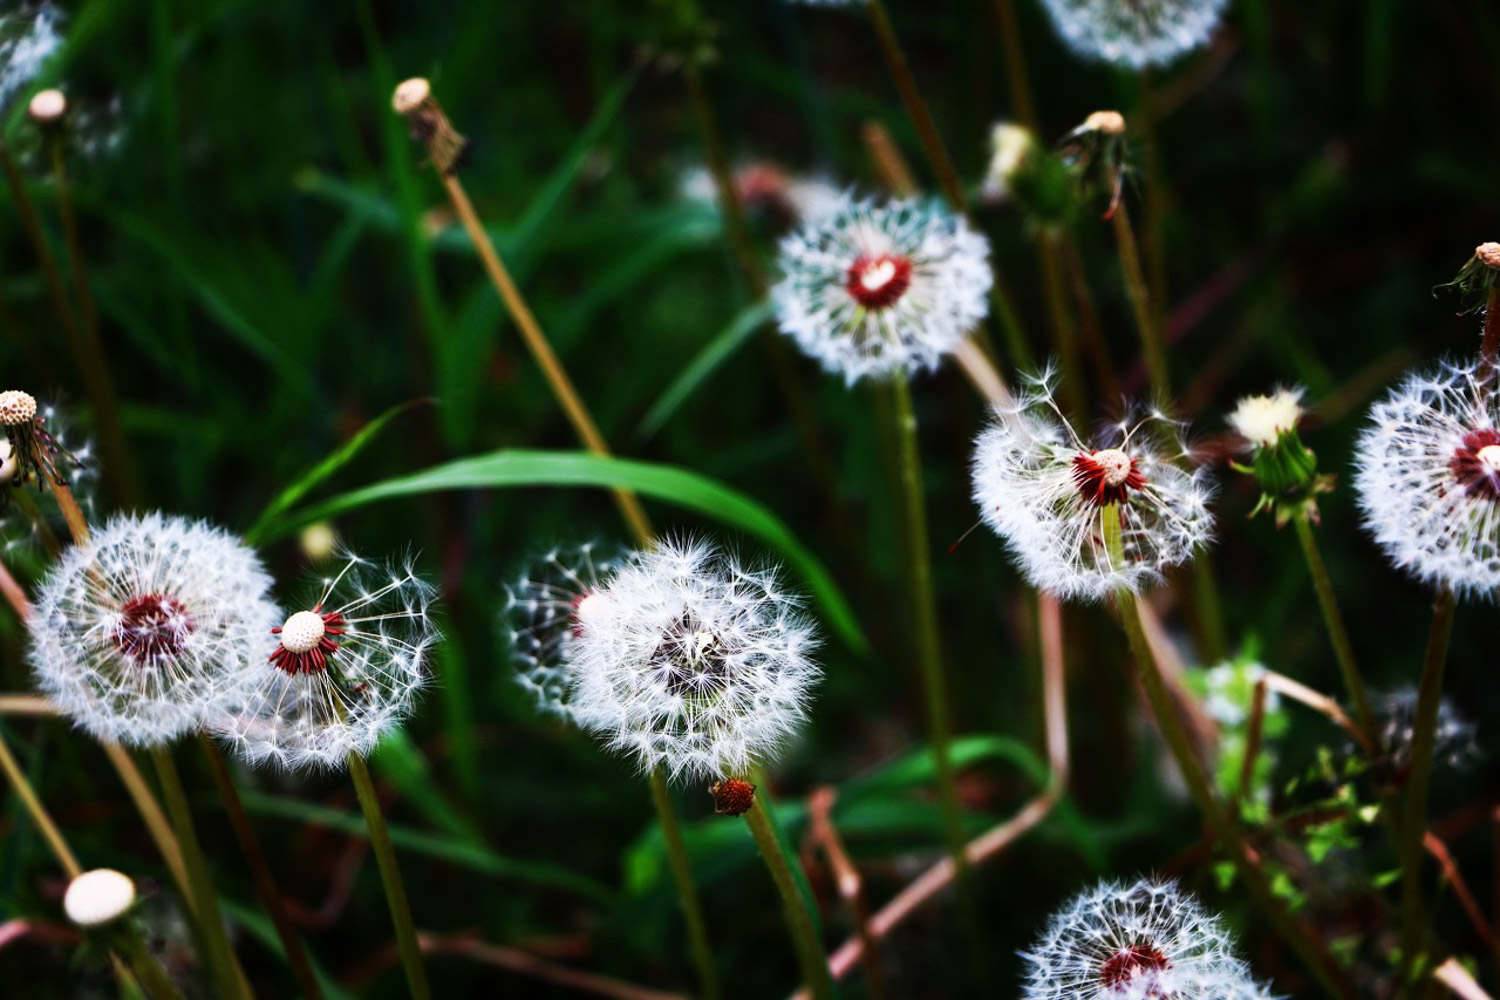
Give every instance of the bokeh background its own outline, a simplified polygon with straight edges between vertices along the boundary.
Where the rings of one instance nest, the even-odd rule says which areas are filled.
[[[502,448],[574,449],[570,432],[389,100],[397,79],[424,74],[471,145],[461,176],[527,296],[618,452],[711,476],[768,506],[830,569],[871,641],[863,655],[830,633],[812,723],[773,776],[791,836],[801,838],[803,797],[825,783],[845,790],[835,814],[877,905],[939,855],[939,814],[930,794],[895,487],[877,394],[847,387],[795,354],[794,383],[810,404],[828,461],[819,469],[801,446],[760,336],[749,337],[656,429],[642,422],[697,354],[756,305],[726,245],[715,205],[684,189],[704,157],[681,74],[659,57],[672,18],[652,4],[97,2],[64,5],[66,44],[4,107],[4,135],[59,254],[56,193],[23,106],[32,90],[57,81],[88,116],[70,153],[73,193],[130,466],[97,492],[98,509],[159,508],[245,529],[281,489],[387,408],[418,398],[318,496]],[[1324,502],[1323,544],[1369,681],[1383,691],[1416,681],[1431,596],[1390,568],[1359,526],[1347,485],[1352,440],[1367,404],[1407,367],[1477,347],[1478,320],[1442,284],[1500,227],[1495,165],[1500,159],[1500,10],[1476,0],[1342,3],[1236,0],[1213,44],[1148,79],[1082,62],[1061,47],[1036,0],[1016,0],[1029,77],[1049,143],[1101,107],[1120,107],[1159,180],[1158,226],[1178,413],[1213,440],[1238,394],[1301,384],[1316,412],[1304,437],[1341,484]],[[371,557],[413,550],[444,595],[438,677],[404,735],[376,756],[418,924],[656,988],[689,990],[693,979],[643,780],[582,736],[538,715],[512,681],[496,622],[503,586],[524,559],[558,542],[626,539],[606,492],[566,487],[439,492],[368,506],[337,518],[341,539]],[[1065,806],[977,876],[987,964],[980,976],[966,963],[953,900],[929,908],[888,941],[883,959],[894,996],[1014,996],[1022,949],[1062,900],[1102,875],[1174,874],[1229,917],[1257,969],[1287,994],[1312,995],[1295,964],[1194,850],[1198,828],[1137,705],[1119,632],[1103,608],[1068,608],[1066,622],[1074,775]],[[915,381],[944,641],[959,727],[976,759],[962,783],[976,833],[1034,795],[1043,766],[1034,633],[1023,584],[988,531],[944,552],[975,521],[966,464],[985,410],[957,373],[949,369]],[[861,129],[886,126],[926,186],[933,182],[862,13],[765,2],[708,4],[716,56],[703,75],[729,154],[878,191]],[[345,780],[243,772],[253,813],[321,968],[353,994],[401,995],[386,912]],[[1294,537],[1248,515],[1256,490],[1224,468],[1213,567],[1222,596],[1223,648],[1206,641],[1184,580],[1155,595],[1189,665],[1242,656],[1336,694],[1339,682]],[[953,156],[970,183],[983,177],[990,124],[1011,114],[994,3],[892,1],[893,15]],[[678,789],[718,957],[736,996],[782,996],[797,976],[774,897],[741,823],[715,817],[702,787]],[[151,920],[170,949],[174,908],[148,840],[95,745],[58,722],[4,721],[44,796],[82,855],[157,880]],[[1463,771],[1439,774],[1433,810],[1482,906],[1495,913],[1494,826],[1494,605],[1461,606],[1447,687],[1482,750]],[[9,196],[0,207],[2,381],[62,400],[85,429],[97,419]],[[1332,937],[1364,934],[1383,919],[1372,881],[1390,864],[1374,834],[1334,840],[1303,903]],[[182,754],[246,967],[269,996],[290,986],[286,971],[254,930],[265,923],[197,759]],[[58,922],[60,883],[21,810],[9,799],[0,815],[0,917]],[[1128,391],[1145,383],[1108,226],[1087,214],[1075,229],[1113,370]],[[1033,243],[1013,208],[977,208],[1037,358],[1051,343]],[[73,961],[71,945],[39,935],[0,947],[4,978],[41,997],[109,987],[97,963]],[[1288,708],[1270,788],[1290,810],[1310,797],[1307,773],[1344,741],[1321,717]],[[573,995],[566,990],[458,955],[430,960],[439,994]],[[775,557],[763,542],[668,504],[649,503],[659,527],[718,536],[748,555]],[[319,572],[292,534],[264,548],[288,595]],[[29,690],[21,632],[0,615],[0,688]],[[850,931],[820,858],[809,856],[831,948]],[[1450,895],[1435,918],[1455,949],[1481,950]],[[757,238],[770,266],[776,220],[755,218]],[[41,569],[23,548],[12,562],[24,581]],[[1108,417],[1119,402],[1089,388],[1095,414]],[[1126,191],[1139,221],[1144,184]]]

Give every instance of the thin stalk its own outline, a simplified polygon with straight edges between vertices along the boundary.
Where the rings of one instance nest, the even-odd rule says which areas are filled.
[[[429,1000],[431,993],[406,892],[387,825],[370,774],[363,758],[352,753],[346,758],[349,771],[370,835],[370,843],[375,854],[396,936],[396,943],[413,1000]]]
[[[147,948],[139,933],[130,927],[124,925],[108,936],[110,945],[115,954],[123,957],[141,988],[150,1000],[181,1000],[182,995],[158,960]]]
[[[1167,361],[1151,305],[1149,291],[1142,268],[1138,246],[1126,204],[1122,199],[1111,216],[1124,280],[1141,341],[1142,350],[1152,390],[1159,403],[1170,399],[1170,387]]]
[[[1013,111],[1019,121],[1035,132],[1039,132],[1039,120],[1029,84],[1019,23],[1016,13],[1014,0],[996,0],[996,8]]]
[[[739,266],[756,300],[764,298],[768,285],[747,226],[744,208],[734,183],[732,169],[712,107],[707,97],[699,65],[690,58],[683,71],[691,106],[710,174],[713,180],[728,239]]]
[[[1426,831],[1428,796],[1444,674],[1456,607],[1456,596],[1450,588],[1444,588],[1436,596],[1418,694],[1413,733],[1411,766],[1406,788],[1406,810],[1401,828],[1402,842],[1400,854],[1403,890],[1403,956],[1410,976],[1419,969],[1418,951],[1422,946],[1425,932],[1421,877],[1423,854],[1423,837]]]
[[[189,801],[169,748],[160,745],[151,751],[168,813],[172,821],[185,866],[205,959],[219,994],[224,997],[249,996],[236,972],[232,949],[229,943],[217,896],[209,876],[208,866],[193,822]]]
[[[1313,583],[1328,633],[1343,679],[1346,690],[1354,704],[1360,727],[1368,739],[1375,731],[1375,724],[1365,687],[1356,662],[1351,642],[1340,610],[1332,583],[1321,555],[1310,519],[1303,514],[1295,518],[1295,528]]]
[[[1162,158],[1157,140],[1155,103],[1149,71],[1143,71],[1139,77],[1138,110],[1132,117],[1139,123],[1145,170],[1145,232],[1144,239],[1154,320],[1157,330],[1163,330],[1168,291],[1166,281],[1166,258],[1164,236],[1167,205],[1166,183]]]
[[[700,987],[704,1000],[713,1000],[723,995],[706,928],[706,924],[676,812],[670,797],[665,773],[659,767],[652,769],[649,777],[652,796],[662,830],[668,860],[678,892],[678,901],[687,926],[690,950],[698,973]]]
[[[101,744],[137,809],[182,897],[192,907],[194,900],[181,849],[171,825],[129,752],[115,742],[106,742]]]
[[[811,916],[807,910],[790,866],[791,862],[784,852],[763,801],[763,794],[758,791],[749,810],[745,814],[745,821],[755,841],[782,901],[784,915],[806,984],[815,1000],[831,1000],[834,995],[828,964]]]
[[[1084,399],[1085,382],[1080,359],[1076,327],[1067,302],[1060,249],[1060,235],[1044,232],[1037,238],[1037,252],[1042,271],[1046,302],[1051,322],[1050,327],[1062,374],[1062,389],[1067,410],[1077,420],[1085,414]]]
[[[1213,561],[1209,552],[1203,552],[1193,561],[1191,569],[1193,580],[1193,603],[1197,638],[1202,645],[1205,662],[1215,663],[1224,659],[1227,654],[1222,607],[1217,583],[1213,571]]]
[[[2,734],[0,734],[0,769],[10,783],[58,862],[70,879],[75,878],[82,873],[82,868],[63,835],[46,810],[20,765],[11,752]]]
[[[296,932],[286,908],[284,899],[276,884],[258,837],[250,822],[221,752],[209,736],[199,733],[199,742],[242,853],[250,869],[257,893],[270,916],[297,984],[304,997],[314,1000],[322,997],[322,991],[300,937]]]

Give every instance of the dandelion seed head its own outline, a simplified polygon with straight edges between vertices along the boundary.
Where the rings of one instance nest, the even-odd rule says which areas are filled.
[[[64,895],[63,903],[64,911],[72,923],[86,929],[103,926],[114,922],[130,910],[136,901],[136,886],[127,875],[112,869],[102,868],[83,872],[71,880]]]
[[[739,776],[756,763],[771,760],[802,723],[819,670],[810,657],[817,645],[814,629],[801,612],[801,600],[783,587],[775,569],[751,569],[710,544],[665,541],[648,551],[634,553],[606,580],[577,633],[571,656],[571,713],[583,727],[598,734],[612,750],[631,756],[644,771],[661,767],[672,776],[710,780]]]
[[[39,587],[31,626],[31,662],[40,687],[76,724],[97,738],[139,746],[158,745],[199,727],[206,716],[215,713],[252,661],[254,641],[281,617],[268,596],[271,581],[254,552],[228,533],[203,523],[159,514],[114,517],[85,543],[69,549]]]
[[[1461,594],[1493,596],[1500,583],[1500,430],[1496,427],[1500,409],[1495,393],[1500,376],[1492,362],[1446,362],[1434,371],[1412,374],[1371,409],[1368,424],[1356,443],[1355,484],[1366,527],[1396,566],[1432,586],[1446,586]]]
[[[1261,447],[1274,446],[1283,434],[1296,429],[1304,413],[1301,405],[1302,389],[1279,389],[1269,395],[1253,395],[1242,398],[1228,418],[1231,427],[1253,445]]]
[[[912,374],[936,366],[986,315],[991,282],[988,242],[962,219],[933,202],[908,200],[879,204],[846,196],[839,208],[813,220],[782,240],[778,259],[783,276],[771,294],[781,329],[829,371],[842,375],[850,385],[861,378]]]
[[[1247,965],[1236,956],[1233,940],[1217,918],[1173,883],[1144,879],[1129,886],[1107,881],[1077,896],[1052,917],[1039,942],[1022,955],[1028,969],[1022,995],[1027,1000],[1269,1000],[1269,993],[1255,982]]]
[[[62,43],[61,29],[62,15],[58,7],[51,3],[21,3],[0,16],[0,107],[7,107],[15,96],[27,86]]]
[[[1228,5],[1228,0],[1061,0],[1044,0],[1044,4],[1059,35],[1074,52],[1086,58],[1136,69],[1165,64],[1205,44],[1216,29]]]
[[[1049,371],[1032,380],[1011,407],[997,409],[995,420],[978,438],[972,465],[974,498],[986,523],[1003,539],[1035,587],[1064,598],[1102,600],[1121,586],[1136,591],[1159,579],[1164,569],[1184,562],[1212,539],[1213,521],[1207,505],[1213,493],[1204,470],[1182,468],[1190,460],[1178,425],[1156,410],[1109,425],[1097,441],[1088,444],[1079,437],[1054,403],[1055,375]],[[1119,512],[1122,556],[1118,561],[1109,553],[1103,531],[1103,510],[1112,506]]]

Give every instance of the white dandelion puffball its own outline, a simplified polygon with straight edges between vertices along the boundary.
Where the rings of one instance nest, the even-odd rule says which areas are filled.
[[[132,880],[121,872],[111,869],[94,869],[80,874],[71,880],[64,895],[64,912],[75,925],[85,928],[99,927],[113,922],[130,910],[136,899],[136,889]]]
[[[1184,54],[1207,43],[1228,7],[1228,0],[1042,0],[1062,40],[1076,53],[1086,58],[1137,69],[1167,64]]]
[[[1022,1000],[1269,1000],[1270,994],[1255,982],[1247,965],[1236,956],[1233,941],[1219,919],[1173,883],[1144,879],[1128,886],[1107,881],[1077,896],[1052,917],[1039,942],[1022,955],[1027,967]]]
[[[525,567],[516,581],[505,585],[505,599],[501,613],[501,629],[508,641],[517,682],[529,693],[542,711],[572,720],[573,659],[585,604],[612,575],[621,561],[615,554],[592,543],[552,549]]]
[[[156,514],[114,517],[85,544],[70,548],[40,585],[31,624],[31,662],[40,687],[78,725],[97,738],[139,746],[157,745],[199,727],[222,701],[254,659],[255,640],[277,621],[279,612],[268,596],[271,580],[255,553],[232,535],[204,523]]]
[[[1006,543],[1034,587],[1064,599],[1100,600],[1122,587],[1137,591],[1160,578],[1163,569],[1185,562],[1212,538],[1213,520],[1207,505],[1213,493],[1204,468],[1183,469],[1190,457],[1180,437],[1180,426],[1156,411],[1111,425],[1092,445],[1081,440],[1053,402],[1054,378],[1051,371],[1032,381],[1011,407],[997,408],[995,421],[978,438],[972,464],[974,498],[985,521]],[[1102,526],[1110,505],[1117,509],[1121,526],[1122,560],[1111,557]]]
[[[954,349],[986,315],[992,278],[987,240],[936,202],[908,200],[879,204],[847,197],[839,208],[813,220],[781,241],[778,261],[783,277],[771,293],[780,328],[829,371],[843,375],[850,385],[860,378],[903,375],[937,367],[944,355]]]
[[[55,4],[22,2],[0,16],[0,107],[5,107],[27,86],[61,45],[63,38],[61,31],[62,13]]]
[[[1371,409],[1369,422],[1356,444],[1355,483],[1366,526],[1394,564],[1429,585],[1449,587],[1461,594],[1493,596],[1500,583],[1500,403],[1496,398],[1497,372],[1493,365],[1478,361],[1443,364],[1435,371],[1411,375]]]
[[[708,544],[665,542],[648,551],[634,553],[603,586],[579,605],[573,653],[574,684],[571,707],[581,725],[601,736],[610,748],[632,756],[644,771],[661,767],[671,775],[709,780],[743,775],[753,764],[771,759],[805,719],[807,702],[820,672],[810,657],[817,645],[814,629],[801,612],[801,599],[784,589],[774,569],[746,569],[733,557]]]
[[[286,769],[342,767],[350,754],[368,755],[386,733],[409,714],[417,693],[427,679],[426,659],[440,637],[429,613],[436,592],[407,565],[382,567],[349,554],[339,574],[324,581],[317,599],[264,631],[255,646],[256,661],[235,701],[213,726],[241,757],[252,763],[271,762]]]
[[[1296,429],[1304,413],[1301,405],[1302,389],[1294,389],[1279,389],[1269,395],[1256,395],[1242,398],[1227,419],[1232,428],[1255,447],[1273,447],[1283,434]]]

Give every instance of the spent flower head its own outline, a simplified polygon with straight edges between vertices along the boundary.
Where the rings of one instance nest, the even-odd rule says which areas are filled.
[[[1305,516],[1315,522],[1320,518],[1316,496],[1333,490],[1333,476],[1318,474],[1316,455],[1304,445],[1298,433],[1298,426],[1304,414],[1301,404],[1302,390],[1281,388],[1269,395],[1243,397],[1227,418],[1229,424],[1246,442],[1250,450],[1251,465],[1233,463],[1235,470],[1254,476],[1263,491],[1251,517],[1263,511],[1271,511],[1279,527],[1294,517]]]
[[[1470,311],[1476,311],[1485,307],[1490,292],[1500,286],[1500,242],[1486,242],[1477,246],[1473,254],[1465,263],[1453,280],[1439,287],[1453,289],[1470,300],[1467,306]]]
[[[783,587],[776,569],[750,569],[714,546],[693,542],[666,542],[634,554],[603,584],[578,605],[572,651],[575,687],[570,707],[581,725],[602,737],[610,748],[633,757],[644,771],[660,767],[671,775],[707,779],[740,776],[755,763],[771,759],[805,719],[807,703],[820,671],[810,657],[818,643],[812,626],[801,611],[801,599]]]
[[[8,434],[0,440],[0,544],[7,555],[56,547],[53,540],[66,534],[66,522],[48,483],[59,482],[68,488],[85,517],[93,516],[94,492],[99,478],[93,443],[76,430],[67,412],[50,403],[38,403],[28,394],[14,390],[0,394],[0,424],[35,408],[34,419],[5,427]],[[31,503],[14,502],[7,489],[32,485],[39,491]]]
[[[1084,442],[1054,403],[1055,377],[1050,370],[1033,379],[1011,407],[997,408],[995,420],[978,438],[972,464],[973,494],[985,522],[1004,540],[1034,587],[1063,598],[1101,600],[1122,586],[1136,592],[1160,577],[1163,570],[1186,561],[1212,538],[1213,520],[1207,506],[1212,493],[1205,469],[1182,467],[1191,460],[1177,424],[1155,409],[1108,426],[1096,440]],[[1120,553],[1111,553],[1106,531],[1111,510],[1119,512]]]
[[[386,733],[410,713],[416,694],[428,678],[426,659],[440,636],[429,615],[435,592],[407,563],[381,566],[348,553],[341,571],[324,581],[313,600],[262,632],[239,692],[212,726],[245,759],[254,763],[269,761],[287,769],[342,766],[350,754],[368,755]]]
[[[1500,404],[1496,397],[1497,369],[1492,361],[1444,362],[1436,370],[1411,374],[1372,409],[1355,451],[1355,483],[1366,526],[1395,565],[1430,585],[1450,587],[1460,594],[1493,595],[1500,582]]]
[[[114,517],[86,543],[69,549],[39,587],[31,624],[31,662],[40,686],[76,724],[97,738],[141,746],[157,745],[198,728],[216,711],[254,661],[255,639],[275,624],[280,614],[268,595],[271,582],[258,557],[236,537],[205,523],[156,514]]]
[[[986,316],[991,276],[988,241],[959,217],[935,202],[912,200],[878,203],[846,196],[839,208],[811,221],[782,240],[778,260],[783,277],[771,294],[781,329],[829,371],[843,375],[850,385],[863,377],[904,376],[935,367]]]
[[[1107,881],[1079,895],[1053,915],[1039,942],[1022,955],[1027,967],[1023,1000],[1211,1000],[1268,1000],[1270,994],[1254,980],[1248,965],[1237,956],[1232,938],[1218,918],[1173,883],[1144,878],[1129,886]]]
[[[1169,63],[1186,53],[1205,44],[1217,27],[1228,4],[1228,0],[1043,0],[1057,33],[1074,52],[1085,58],[1137,69]]]

